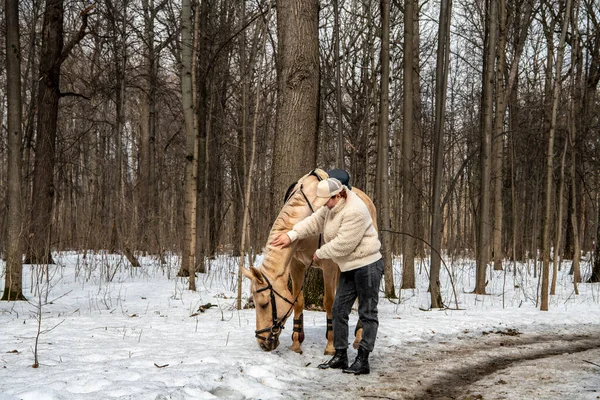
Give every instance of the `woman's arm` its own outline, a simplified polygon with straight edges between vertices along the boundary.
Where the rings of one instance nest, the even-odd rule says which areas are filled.
[[[325,219],[328,209],[324,206],[318,210],[314,213],[304,219],[293,226],[292,230],[287,233],[292,242],[298,239],[302,239],[322,233]]]

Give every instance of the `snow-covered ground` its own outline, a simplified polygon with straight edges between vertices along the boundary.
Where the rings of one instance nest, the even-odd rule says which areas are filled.
[[[198,292],[187,291],[187,279],[175,278],[178,268],[176,256],[163,265],[153,258],[141,258],[142,268],[132,268],[120,256],[101,254],[56,253],[57,264],[49,267],[49,280],[41,267],[25,267],[24,288],[29,302],[0,303],[0,400],[109,399],[349,399],[372,398],[558,399],[600,399],[600,284],[579,284],[580,295],[575,295],[568,263],[564,263],[558,279],[557,294],[551,298],[550,311],[542,313],[536,305],[538,279],[533,277],[533,265],[519,265],[516,280],[510,271],[488,272],[488,296],[473,296],[475,265],[471,260],[446,260],[455,288],[450,283],[448,269],[442,275],[443,299],[450,309],[428,311],[430,302],[427,290],[428,262],[417,264],[417,289],[400,292],[399,301],[380,300],[380,327],[375,350],[371,356],[371,375],[353,377],[336,370],[320,370],[315,367],[329,357],[324,356],[326,319],[323,312],[305,311],[305,337],[302,355],[290,351],[292,324],[290,317],[278,350],[268,353],[261,351],[254,340],[255,318],[254,309],[235,309],[237,266],[233,258],[221,257],[211,262],[209,274],[198,275]],[[39,316],[41,320],[38,350],[39,368],[32,368]],[[396,282],[400,282],[400,260],[395,264]],[[0,288],[4,288],[4,267],[0,268]],[[584,277],[589,274],[589,262],[582,263]],[[197,310],[208,303],[215,305],[202,312]],[[248,282],[244,282],[244,296],[248,295]],[[357,315],[353,312],[351,323],[356,323]]]

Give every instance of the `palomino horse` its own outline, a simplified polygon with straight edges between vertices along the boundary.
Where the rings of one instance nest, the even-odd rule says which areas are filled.
[[[251,289],[256,311],[256,336],[258,344],[263,351],[272,351],[279,346],[279,337],[287,319],[293,310],[294,314],[294,323],[291,350],[302,354],[301,344],[304,340],[303,321],[304,297],[302,291],[306,270],[311,265],[322,269],[324,281],[324,298],[323,302],[327,317],[327,343],[324,354],[334,354],[332,323],[332,307],[340,272],[338,266],[330,260],[322,260],[314,263],[312,259],[320,240],[318,236],[312,237],[297,241],[285,248],[270,246],[271,241],[280,234],[291,230],[293,225],[310,215],[325,204],[327,200],[316,196],[318,182],[329,177],[324,171],[317,169],[299,179],[290,189],[285,203],[271,229],[268,239],[262,264],[257,268],[242,268],[242,274],[251,280]],[[370,198],[359,189],[351,189],[366,203],[375,225],[376,217],[376,210]],[[357,327],[354,345],[356,349],[362,337],[362,329]],[[290,276],[292,281],[292,292],[287,288]]]

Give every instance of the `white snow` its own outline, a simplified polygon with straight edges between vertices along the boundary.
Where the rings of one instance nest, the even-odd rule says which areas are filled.
[[[197,276],[198,291],[187,291],[187,279],[174,277],[178,269],[177,258],[172,257],[163,265],[155,258],[141,257],[142,268],[131,268],[122,257],[107,254],[55,253],[57,264],[49,266],[49,281],[40,266],[24,266],[24,293],[30,302],[0,302],[0,400],[117,399],[334,399],[436,397],[427,390],[457,383],[455,377],[480,370],[498,357],[514,357],[513,363],[473,379],[458,391],[459,398],[513,399],[600,399],[600,284],[579,284],[580,295],[575,295],[567,261],[558,276],[557,294],[551,297],[549,312],[541,312],[536,305],[538,279],[533,277],[533,265],[519,265],[516,281],[508,263],[505,271],[488,272],[488,296],[473,295],[475,264],[472,260],[446,260],[456,286],[459,310],[428,310],[430,302],[427,291],[428,261],[416,265],[418,289],[401,291],[399,300],[380,299],[380,327],[375,350],[371,356],[371,375],[354,377],[335,370],[320,370],[315,367],[329,357],[324,356],[326,320],[324,312],[305,311],[305,338],[302,355],[290,351],[292,324],[291,317],[282,334],[280,348],[270,353],[261,351],[254,340],[255,310],[235,308],[237,266],[235,258],[221,257],[211,262],[209,273]],[[449,308],[457,307],[446,269],[442,275],[442,296]],[[535,354],[593,340],[589,350],[570,350],[542,357]],[[32,368],[41,304],[41,331],[38,347],[39,368]],[[395,261],[396,283],[400,283],[400,260]],[[207,302],[217,306],[198,313],[197,309]],[[590,262],[582,262],[584,278],[589,274]],[[512,329],[520,333],[513,337],[504,335]],[[0,287],[4,287],[4,269],[2,265]],[[244,281],[244,297],[248,295],[248,281]],[[352,312],[351,325],[358,317]]]

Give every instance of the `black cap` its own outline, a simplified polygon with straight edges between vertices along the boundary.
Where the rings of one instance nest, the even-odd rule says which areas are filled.
[[[329,177],[338,179],[340,182],[351,190],[352,188],[349,182],[350,181],[350,177],[349,173],[345,170],[341,169],[333,169],[327,172],[329,176]]]

